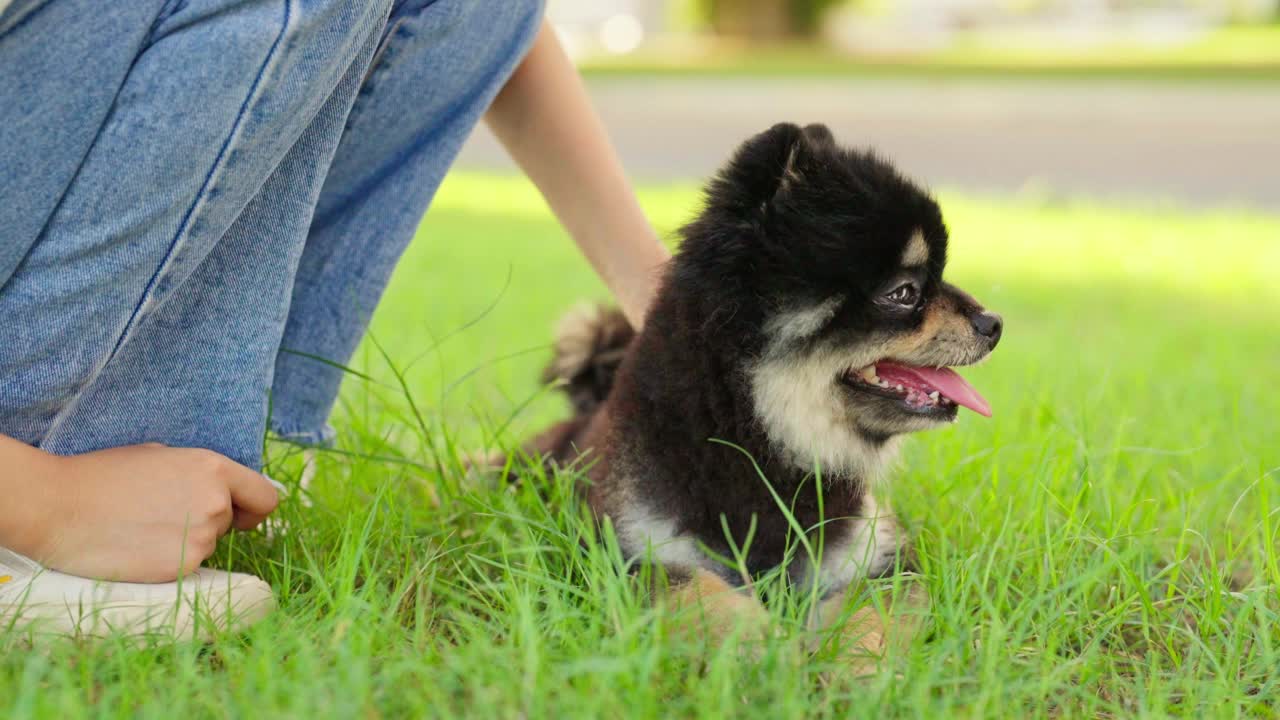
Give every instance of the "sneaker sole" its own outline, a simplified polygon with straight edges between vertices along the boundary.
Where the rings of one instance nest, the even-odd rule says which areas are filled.
[[[222,634],[240,632],[264,618],[275,609],[276,603],[269,585],[257,578],[247,577],[232,585],[216,588],[216,592],[197,592],[194,597],[184,595],[179,601],[161,606],[134,600],[97,603],[94,607],[80,607],[62,604],[36,603],[0,608],[0,631],[25,633],[33,639],[50,639],[56,637],[93,638],[123,637],[127,638],[207,642]],[[227,608],[226,599],[235,595],[234,604]],[[209,595],[214,595],[216,599],[210,602]]]

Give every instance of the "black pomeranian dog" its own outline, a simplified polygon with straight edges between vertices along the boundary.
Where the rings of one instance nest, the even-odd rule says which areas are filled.
[[[576,415],[539,436],[529,449],[554,464],[586,467],[585,499],[597,517],[610,519],[628,557],[649,557],[664,568],[676,601],[701,603],[714,626],[727,627],[735,616],[760,614],[758,603],[743,587],[745,577],[783,565],[795,583],[817,583],[835,611],[851,584],[902,570],[910,557],[900,525],[870,490],[883,480],[903,435],[955,421],[959,405],[989,416],[988,403],[949,366],[968,365],[986,357],[1001,338],[1002,320],[963,291],[943,281],[948,235],[938,206],[930,196],[874,154],[839,147],[826,126],[780,124],[748,140],[707,188],[705,210],[687,226],[641,332],[635,333],[619,312],[595,308],[569,315],[562,323],[547,378],[564,383]],[[869,627],[865,615],[837,620],[825,610],[818,621],[856,630],[858,647],[874,651],[885,642],[888,627]],[[797,553],[793,521],[823,543],[821,557]],[[731,547],[747,548],[745,573],[715,560],[709,552],[732,557]]]

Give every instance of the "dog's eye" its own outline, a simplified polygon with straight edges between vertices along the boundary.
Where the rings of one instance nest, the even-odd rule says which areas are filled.
[[[912,307],[916,305],[919,299],[919,291],[914,283],[905,283],[886,294],[885,298],[892,303],[908,307]]]

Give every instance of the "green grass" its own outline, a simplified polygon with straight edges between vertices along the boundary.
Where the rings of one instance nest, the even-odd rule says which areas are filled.
[[[617,57],[603,56],[589,59],[581,69],[590,76],[669,74],[684,75],[911,77],[938,79],[974,77],[1007,80],[1125,80],[1173,82],[1280,82],[1280,24],[1268,26],[1224,27],[1185,44],[1165,45],[1104,44],[1085,47],[1047,47],[1042,43],[1015,43],[1003,37],[962,36],[958,42],[946,48],[916,52],[843,54],[810,43],[763,47],[725,41],[707,41],[686,46],[662,47]]]
[[[565,410],[535,384],[554,320],[571,303],[605,294],[526,185],[509,179],[461,175],[448,182],[399,270],[354,365],[371,378],[348,381],[335,422],[342,434],[337,452],[323,454],[313,508],[288,498],[280,512],[292,525],[273,543],[254,533],[227,541],[217,564],[260,573],[276,587],[282,609],[242,637],[226,637],[207,647],[59,643],[30,652],[13,636],[0,636],[0,707],[5,717],[808,717],[1272,717],[1280,712],[1280,444],[1276,432],[1280,415],[1280,218],[1241,212],[1192,213],[942,195],[954,241],[948,276],[1006,316],[1006,337],[989,363],[965,373],[996,408],[990,421],[966,412],[956,426],[913,438],[887,494],[918,539],[933,607],[934,636],[889,659],[879,676],[850,682],[832,656],[806,654],[792,609],[776,609],[783,634],[756,658],[727,647],[701,647],[673,637],[668,614],[651,608],[569,497],[572,476],[511,490],[461,477],[454,452],[518,441]],[[642,200],[662,229],[673,229],[697,206],[691,186],[646,189]],[[271,472],[289,482],[299,467],[295,449],[273,444]]]

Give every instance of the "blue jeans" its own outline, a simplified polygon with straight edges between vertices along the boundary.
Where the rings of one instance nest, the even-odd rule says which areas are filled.
[[[542,0],[16,0],[0,22],[0,432],[61,455],[150,441],[215,450],[251,467],[258,467],[269,413],[272,431],[305,442],[324,442],[342,373],[316,357],[345,364],[361,338],[389,275],[462,143],[523,56],[541,24]]]

